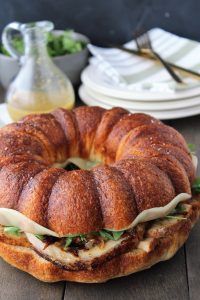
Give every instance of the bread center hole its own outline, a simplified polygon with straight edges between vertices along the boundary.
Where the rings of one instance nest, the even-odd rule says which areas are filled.
[[[89,170],[94,167],[98,165],[103,164],[99,161],[92,161],[80,158],[81,157],[72,157],[67,160],[67,161],[62,164],[55,164],[54,167],[58,167],[63,168],[70,171],[71,170],[79,170],[77,169]]]

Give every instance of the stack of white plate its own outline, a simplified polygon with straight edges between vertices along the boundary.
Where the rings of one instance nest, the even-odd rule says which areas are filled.
[[[200,81],[194,80],[190,78],[184,78],[185,85],[176,84],[169,76],[162,66],[158,65],[153,61],[130,54],[117,49],[106,49],[90,45],[89,47],[94,57],[91,58],[89,66],[83,72],[81,77],[82,84],[79,90],[79,96],[85,104],[93,106],[94,105],[101,106],[105,108],[117,107],[122,107],[132,112],[142,112],[150,114],[160,119],[172,119],[185,117],[200,114]],[[200,70],[200,60],[197,54],[200,50],[199,43],[182,38],[169,33],[157,28],[150,31],[150,35],[155,49],[161,54],[163,58],[176,63],[181,66],[189,68],[196,71]],[[134,49],[136,44],[132,41],[126,44],[126,46]]]

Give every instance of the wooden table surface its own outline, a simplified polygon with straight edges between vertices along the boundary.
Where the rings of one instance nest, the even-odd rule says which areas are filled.
[[[106,283],[96,284],[84,284],[65,282],[50,284],[41,282],[27,274],[20,271],[12,267],[0,259],[0,300],[39,300],[43,299],[54,300],[108,300],[125,300],[133,299],[136,300],[155,300],[159,299],[166,300],[185,300],[187,299],[196,300],[200,299],[200,221],[194,228],[187,242],[171,260],[157,264],[148,270],[122,278],[112,280]],[[196,145],[197,155],[200,159],[200,115],[194,117],[166,122],[180,131],[184,136],[188,143],[192,143]]]

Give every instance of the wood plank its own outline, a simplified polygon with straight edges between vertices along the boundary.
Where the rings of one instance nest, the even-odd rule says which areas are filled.
[[[196,300],[200,298],[200,278],[199,274],[200,266],[200,234],[199,236],[200,228],[200,221],[193,229],[193,230],[186,244],[186,256],[187,268],[188,278],[189,290],[190,300]]]
[[[61,300],[64,290],[65,285],[63,282],[59,283],[50,284],[48,283],[44,283],[23,272],[12,267],[5,262],[0,258],[0,300],[41,300]]]
[[[130,299],[139,300],[143,299],[148,300],[170,300],[168,299],[184,300],[189,299],[188,296],[187,282],[185,264],[184,249],[182,248],[175,256],[174,258],[166,262],[160,263],[148,270],[125,277],[112,280],[106,283],[98,284],[87,284],[67,283],[66,286],[64,300],[94,300],[109,300],[113,299],[118,300]]]
[[[186,252],[187,274],[188,278],[189,290],[190,299],[193,300],[199,299],[200,291],[200,278],[199,274],[200,266],[200,234],[199,236],[200,228],[200,221],[194,228],[185,246]],[[175,127],[182,132],[188,142],[195,144],[196,148],[196,153],[200,161],[200,132],[199,128],[200,124],[200,116],[195,117],[181,120],[175,122]],[[198,165],[198,170],[197,174],[200,175],[200,168]]]
[[[0,104],[3,103],[4,103],[5,94],[5,90],[3,89],[1,85],[0,86]]]

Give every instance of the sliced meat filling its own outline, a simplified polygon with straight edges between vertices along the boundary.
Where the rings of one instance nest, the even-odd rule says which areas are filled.
[[[145,228],[143,223],[134,228],[134,229],[122,232],[110,233],[104,230],[97,233],[92,233],[87,235],[71,236],[63,238],[58,238],[46,236],[42,237],[27,233],[26,235],[28,240],[32,245],[34,250],[42,257],[56,265],[66,270],[74,271],[79,270],[93,269],[116,256],[126,252],[133,248],[136,248],[139,242],[143,237]]]

